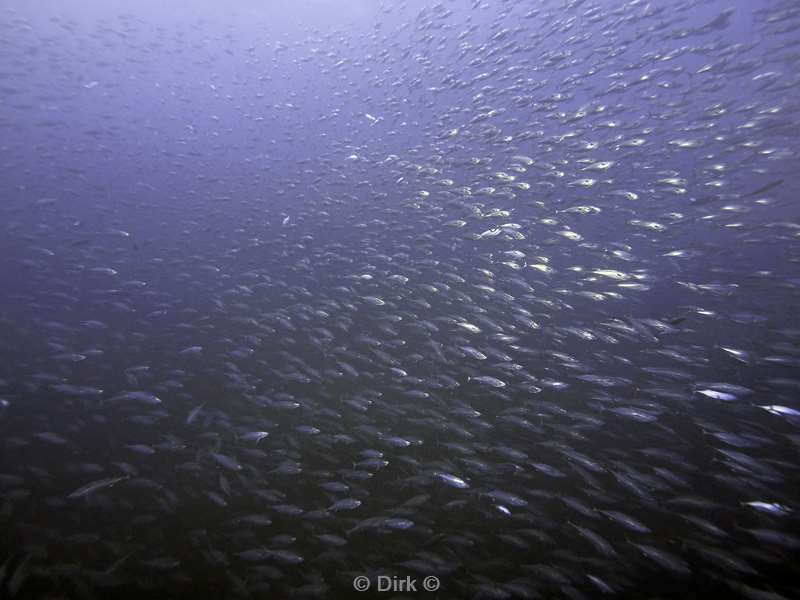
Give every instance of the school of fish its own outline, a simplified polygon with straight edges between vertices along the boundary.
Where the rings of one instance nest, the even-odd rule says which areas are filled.
[[[738,598],[776,600],[800,597],[800,208],[800,6],[793,0],[535,0],[376,0],[351,19],[299,23],[289,32],[239,6],[217,20],[187,14],[163,23],[140,7],[37,10],[12,3],[0,8],[0,185],[0,598],[350,598],[354,597],[521,598]],[[352,588],[356,576],[438,577],[438,592],[360,594]]]

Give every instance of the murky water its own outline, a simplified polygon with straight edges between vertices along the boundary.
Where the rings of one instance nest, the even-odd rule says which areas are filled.
[[[777,599],[797,596],[800,385],[797,175],[800,9],[791,2],[407,2],[298,2],[287,6],[41,2],[5,6],[0,15],[0,485],[0,596],[16,598],[219,598],[356,597],[507,598],[684,597]]]

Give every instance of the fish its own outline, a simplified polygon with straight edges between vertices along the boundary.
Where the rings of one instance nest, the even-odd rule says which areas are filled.
[[[141,403],[147,405],[154,405],[161,404],[161,399],[154,394],[143,391],[128,391],[116,395],[108,399],[109,402],[118,403],[128,402]]]
[[[760,405],[759,407],[774,415],[783,416],[791,418],[795,418],[800,417],[800,410],[795,409],[790,407],[778,405]]]
[[[105,478],[88,483],[69,494],[67,498],[71,499],[86,498],[99,491],[110,488],[123,481],[129,479],[128,475],[127,476],[114,477]]]
[[[635,518],[619,511],[611,510],[598,510],[600,512],[613,521],[622,525],[631,531],[644,534],[651,533],[650,529]]]
[[[647,558],[662,567],[679,575],[687,575],[691,574],[691,570],[688,564],[680,558],[670,553],[652,546],[630,542],[635,547]]]
[[[233,458],[225,454],[217,452],[212,452],[211,456],[217,464],[226,469],[232,471],[241,471],[244,467],[240,464]]]
[[[486,375],[481,375],[483,376],[469,377],[468,380],[473,380],[479,383],[487,385],[496,388],[501,388],[506,386],[506,383],[504,381],[494,377]]]
[[[447,473],[439,472],[434,474],[438,479],[447,485],[459,489],[465,489],[469,487],[468,483],[461,478],[454,475]]]
[[[737,399],[736,395],[711,389],[705,389],[703,390],[697,390],[697,393],[712,399],[726,401],[732,401]]]
[[[354,498],[339,499],[326,509],[333,512],[345,510],[352,510],[356,509],[361,506],[361,501]]]
[[[755,190],[744,195],[744,197],[748,197],[755,196],[765,193],[774,189],[783,184],[785,180],[783,179],[779,179],[769,183]]]

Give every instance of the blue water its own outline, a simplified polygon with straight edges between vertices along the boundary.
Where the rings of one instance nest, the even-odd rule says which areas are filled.
[[[793,2],[448,1],[244,3],[80,2],[42,0],[0,8],[0,598],[244,597],[632,598],[700,597],[775,599],[797,597],[800,386],[798,163],[800,10]]]

